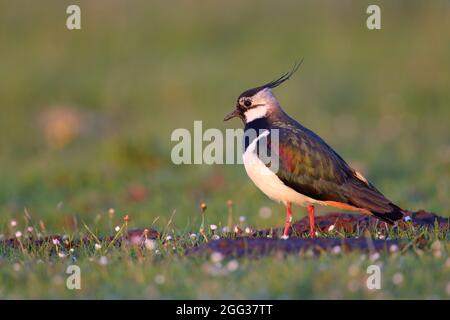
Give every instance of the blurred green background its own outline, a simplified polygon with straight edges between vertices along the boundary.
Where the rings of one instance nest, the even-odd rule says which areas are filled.
[[[201,201],[208,203],[208,217],[212,223],[226,222],[228,198],[234,201],[236,214],[244,215],[255,228],[282,225],[284,209],[264,197],[246,176],[243,166],[174,166],[170,159],[170,133],[177,128],[193,129],[193,120],[203,120],[203,128],[235,128],[243,126],[237,120],[223,124],[223,116],[233,108],[237,96],[246,89],[266,82],[289,70],[295,61],[304,58],[300,71],[289,81],[274,91],[287,113],[321,136],[357,169],[361,171],[383,192],[402,207],[414,210],[422,208],[448,216],[450,179],[450,1],[283,1],[64,1],[1,1],[0,7],[0,222],[4,226],[13,217],[21,219],[25,207],[35,219],[43,220],[54,232],[76,228],[73,217],[89,223],[96,221],[98,230],[107,230],[107,208],[116,208],[117,218],[128,213],[134,226],[148,225],[158,216],[157,228],[162,228],[175,210],[174,225],[182,229],[198,214]],[[382,11],[382,30],[371,31],[366,28],[366,9],[369,4],[379,4]],[[66,9],[69,4],[81,5],[82,31],[66,30]],[[270,207],[274,215],[257,215],[261,207]],[[303,210],[296,209],[296,217],[304,216]]]

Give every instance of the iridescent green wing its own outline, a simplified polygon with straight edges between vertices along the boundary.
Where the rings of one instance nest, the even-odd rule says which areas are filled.
[[[346,202],[347,198],[341,189],[348,179],[352,172],[349,166],[319,137],[305,128],[299,128],[284,123],[279,126],[279,145],[278,149],[279,165],[277,176],[287,185],[302,194],[314,199],[324,201],[333,201]]]
[[[370,183],[360,176],[328,145],[316,134],[298,124],[282,122],[275,123],[279,130],[279,147],[273,149],[278,150],[279,162],[279,168],[276,174],[285,184],[300,193],[316,200],[337,202],[368,210],[383,219],[390,219],[390,214],[395,218],[400,216],[398,212],[400,209],[394,205]]]

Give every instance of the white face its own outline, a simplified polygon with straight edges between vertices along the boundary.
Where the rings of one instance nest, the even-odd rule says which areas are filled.
[[[262,105],[248,110],[244,113],[246,123],[252,122],[253,121],[257,119],[266,117],[268,114],[269,109],[266,105]]]
[[[244,114],[245,118],[245,122],[248,123],[260,118],[263,118],[268,116],[270,112],[279,107],[278,103],[269,88],[260,91],[251,98],[244,97],[239,100],[239,104],[245,108]]]

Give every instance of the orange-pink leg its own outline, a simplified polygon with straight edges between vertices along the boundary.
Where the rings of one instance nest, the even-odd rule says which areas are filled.
[[[314,206],[310,205],[308,207],[309,216],[310,228],[310,236],[311,238],[315,238],[316,237],[314,213]]]
[[[286,238],[289,234],[289,229],[291,226],[292,218],[292,214],[291,203],[288,203],[286,209],[286,218],[284,232],[283,234]]]

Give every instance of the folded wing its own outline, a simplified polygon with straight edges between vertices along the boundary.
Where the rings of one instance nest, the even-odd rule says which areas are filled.
[[[279,123],[279,147],[273,150],[278,150],[279,168],[277,175],[285,184],[300,193],[316,200],[334,203],[369,211],[379,218],[389,222],[400,219],[403,215],[400,208],[395,205],[363,177],[349,166],[339,155],[318,136],[313,132],[297,123],[293,124]]]

